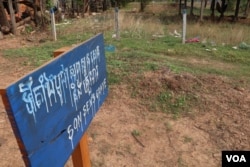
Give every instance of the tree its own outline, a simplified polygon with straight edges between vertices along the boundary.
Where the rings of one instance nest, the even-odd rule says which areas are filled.
[[[13,9],[13,1],[12,0],[8,0],[8,5],[10,13],[11,23],[11,30],[14,35],[16,35],[16,24],[15,13]]]
[[[140,12],[144,12],[144,10],[146,6],[145,0],[140,0]]]
[[[214,15],[215,7],[215,0],[212,0],[211,3],[210,8],[211,12],[211,16],[213,20],[214,19],[215,13]]]
[[[250,3],[250,0],[247,0],[246,7],[245,6],[244,16],[248,17],[249,8],[250,6],[249,7]]]
[[[0,23],[1,31],[8,31],[10,30],[10,25],[8,21],[7,17],[3,3],[3,0],[0,0]],[[8,30],[3,30],[3,28],[7,29]],[[5,33],[7,32],[3,32]]]
[[[239,7],[240,5],[241,0],[237,0],[236,3],[235,15],[233,19],[234,21],[237,20],[238,20]]]
[[[193,13],[194,1],[195,0],[191,0],[190,15],[193,16],[194,14]]]

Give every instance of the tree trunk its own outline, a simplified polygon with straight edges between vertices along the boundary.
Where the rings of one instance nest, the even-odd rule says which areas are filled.
[[[18,0],[14,0],[13,2],[14,2],[13,6],[15,10],[15,14],[20,12],[19,9],[19,7]]]
[[[203,14],[205,5],[204,0],[201,0],[201,4],[200,13],[200,21],[203,21]]]
[[[71,16],[73,19],[75,12],[75,4],[74,0],[71,0]]]
[[[10,28],[10,25],[8,21],[4,6],[3,7],[3,2],[4,1],[0,0],[0,27],[6,26],[6,27]]]
[[[140,12],[144,12],[145,7],[145,3],[144,0],[140,0]]]
[[[179,15],[181,15],[182,2],[182,0],[179,0]]]
[[[86,0],[83,0],[83,8],[82,15],[83,19],[85,17],[86,7],[87,6],[86,2],[87,4]]]
[[[226,0],[222,0],[220,11],[221,15],[220,16],[220,20],[224,18],[224,12],[226,11],[228,3],[227,5]]]
[[[212,0],[211,3],[210,9],[211,11],[211,16],[213,20],[214,18],[215,14],[214,16],[215,4],[215,0]]]
[[[248,0],[246,6],[244,13],[244,16],[248,17],[249,10],[250,0]]]
[[[194,16],[192,15],[194,15],[193,12],[194,0],[191,0],[190,15]]]
[[[38,26],[38,18],[37,11],[36,0],[33,0],[32,5],[33,10],[34,8],[34,18],[35,26]]]
[[[107,0],[103,0],[103,11],[106,11],[108,8],[107,4]]]
[[[44,5],[45,4],[44,0],[40,0],[40,4],[38,5],[40,5],[41,19],[41,26],[44,28],[46,25],[45,21],[44,8],[45,10]]]
[[[233,21],[234,21],[238,20],[238,16],[240,3],[241,0],[237,0],[236,3],[235,15]]]
[[[11,23],[11,31],[15,36],[16,34],[16,25],[15,14],[13,8],[13,1],[12,0],[8,0],[8,5],[10,13]]]

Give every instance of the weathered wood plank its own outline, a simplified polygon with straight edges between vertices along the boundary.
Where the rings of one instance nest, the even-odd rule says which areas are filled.
[[[74,151],[72,155],[73,166],[76,167],[91,167],[89,152],[88,145],[88,136],[86,132],[85,133],[84,135],[80,141],[80,142]]]
[[[56,50],[53,52],[53,56],[56,57],[70,50],[71,49],[73,48],[69,46],[65,46],[65,47],[60,48]]]

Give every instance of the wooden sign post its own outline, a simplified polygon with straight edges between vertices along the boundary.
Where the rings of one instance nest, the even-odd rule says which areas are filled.
[[[104,49],[104,42],[102,33],[79,45],[57,57],[45,65],[23,77],[0,92],[14,132],[26,166],[43,167],[62,167],[72,154],[73,164],[77,167],[90,165],[89,157],[87,147],[87,137],[85,133],[90,123],[106,98],[108,94],[108,90],[106,70],[106,63]],[[84,158],[88,159],[85,164]]]

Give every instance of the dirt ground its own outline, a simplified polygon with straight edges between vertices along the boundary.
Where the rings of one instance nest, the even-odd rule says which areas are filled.
[[[191,167],[210,167],[221,166],[221,150],[250,150],[250,86],[245,83],[244,79],[240,81],[232,81],[227,78],[212,75],[200,76],[196,76],[187,73],[177,75],[165,69],[161,70],[144,74],[144,80],[141,85],[143,88],[141,94],[146,95],[158,91],[158,85],[165,84],[174,92],[187,92],[192,94],[199,99],[201,103],[192,107],[190,114],[174,120],[172,115],[166,113],[149,111],[137,98],[131,98],[131,94],[127,85],[117,85],[109,87],[109,94],[107,99],[101,109],[93,120],[88,130],[88,138],[91,162],[93,167]],[[0,102],[0,167],[20,167],[24,166],[23,162],[4,108],[2,102]],[[30,67],[21,65],[22,60],[17,59],[12,61],[3,57],[0,50],[0,88],[4,88],[12,82],[33,69]],[[0,41],[0,48],[11,48],[22,47],[26,43],[21,43],[19,37],[8,37]],[[190,61],[194,63],[203,63],[206,65],[212,65],[225,68],[233,68],[217,64],[191,59],[185,61]],[[65,166],[72,166],[70,159]],[[136,132],[137,136],[133,136]]]

